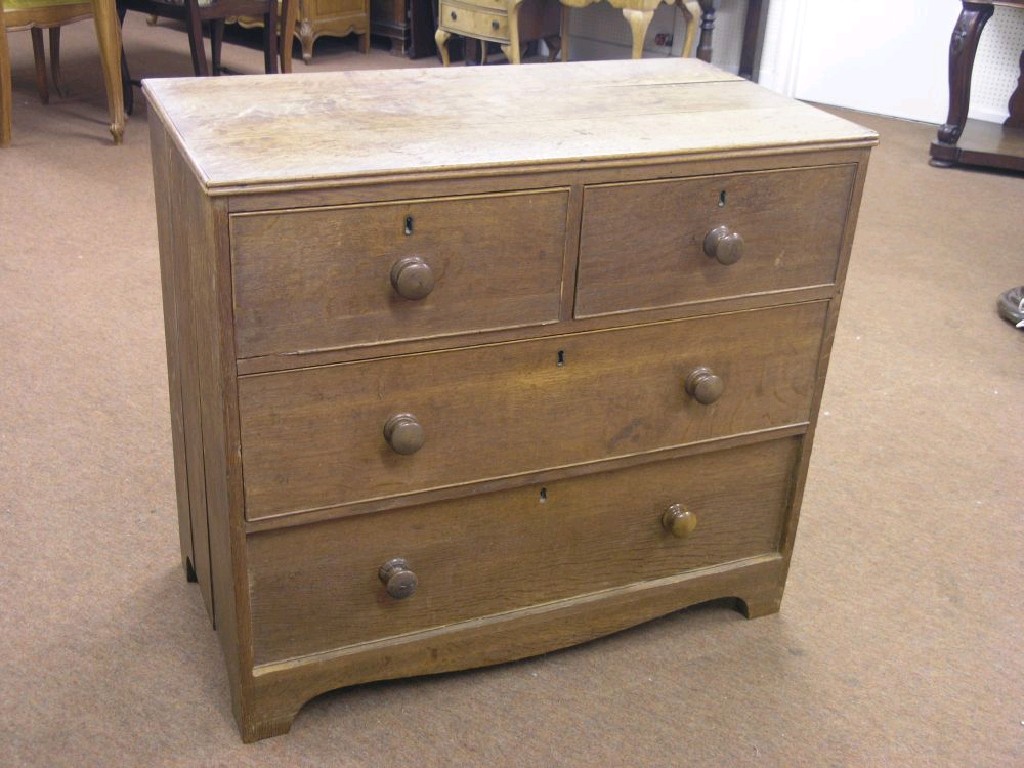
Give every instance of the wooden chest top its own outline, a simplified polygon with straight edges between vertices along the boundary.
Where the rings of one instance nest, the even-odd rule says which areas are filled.
[[[584,62],[543,66],[338,72],[283,77],[273,76],[147,80],[145,90],[150,104],[167,126],[210,195],[364,181],[387,175],[387,179],[510,168],[520,171],[644,158],[683,159],[698,155],[874,144],[876,133],[771,92],[694,59],[655,59],[631,61]]]

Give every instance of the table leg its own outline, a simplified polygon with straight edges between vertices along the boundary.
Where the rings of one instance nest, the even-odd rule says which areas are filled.
[[[121,67],[121,51],[122,45],[119,22],[114,0],[94,0],[94,20],[99,48],[111,121],[110,130],[115,144],[122,144],[125,121],[124,100]]]
[[[743,77],[757,81],[766,24],[768,8],[768,0],[748,0],[748,7],[744,23],[744,27],[740,61],[738,74]]]
[[[943,144],[955,145],[963,132],[968,116],[973,66],[981,33],[986,23],[993,13],[994,6],[987,3],[974,3],[964,0],[962,9],[951,37],[949,52],[949,107],[946,122],[938,129],[938,141]],[[946,164],[943,159],[936,164]]]
[[[707,62],[711,62],[713,47],[713,33],[718,6],[721,0],[698,0],[701,8],[700,36],[697,50],[696,57]]]

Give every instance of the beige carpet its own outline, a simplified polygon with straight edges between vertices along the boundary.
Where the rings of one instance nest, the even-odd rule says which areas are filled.
[[[723,606],[701,606],[581,647],[498,668],[360,687],[321,696],[305,707],[288,736],[242,746],[231,716],[222,658],[196,589],[182,578],[177,543],[154,207],[144,102],[128,122],[124,147],[111,146],[89,24],[67,30],[63,63],[72,94],[43,108],[35,99],[28,34],[14,33],[14,143],[0,159],[0,766],[1010,766],[1024,763],[1024,336],[994,314],[996,294],[1024,281],[1024,177],[928,167],[932,126],[852,114],[882,134],[869,176],[788,589],[780,614],[750,622]],[[151,29],[135,14],[126,28],[128,53],[134,74],[189,73],[185,36],[167,25]],[[420,65],[377,51],[365,58],[346,42],[318,42],[315,69]],[[258,52],[229,44],[225,62],[239,71],[258,71]]]

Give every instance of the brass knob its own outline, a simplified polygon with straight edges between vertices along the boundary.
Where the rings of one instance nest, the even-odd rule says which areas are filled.
[[[698,367],[687,376],[684,385],[686,393],[702,404],[707,405],[711,404],[718,400],[724,391],[724,381],[707,367]]]
[[[378,576],[381,582],[385,585],[387,593],[394,599],[404,599],[412,596],[418,585],[417,575],[410,569],[408,561],[403,558],[394,558],[384,563],[379,569]]]
[[[391,268],[390,277],[392,286],[396,293],[403,298],[410,300],[421,300],[431,293],[435,285],[435,279],[431,267],[421,257],[406,257],[395,262]]]
[[[703,249],[706,255],[715,259],[723,265],[730,265],[740,260],[743,250],[743,238],[738,232],[731,230],[728,226],[722,225],[708,231],[703,243]]]
[[[425,441],[425,434],[422,426],[413,414],[404,413],[391,416],[384,425],[384,437],[393,451],[401,455],[412,455],[421,449]]]
[[[667,509],[662,518],[662,523],[665,529],[677,538],[687,538],[693,531],[697,524],[697,518],[695,514],[681,504],[673,504]]]

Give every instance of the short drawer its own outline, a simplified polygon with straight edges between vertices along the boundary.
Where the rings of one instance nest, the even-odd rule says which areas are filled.
[[[682,305],[689,303],[833,284],[836,274],[856,172],[856,165],[832,166],[586,187],[575,308],[576,317]]]
[[[555,322],[559,315],[568,192],[563,189],[547,191],[268,213],[232,215],[230,223],[233,302],[238,357],[318,350]]]
[[[483,1],[473,4],[480,7],[473,7],[457,3],[441,1],[437,18],[439,26],[450,32],[467,35],[476,38],[491,38],[498,41],[508,42],[510,40],[508,15],[504,7],[491,9],[485,6],[498,4]]]
[[[249,520],[375,500],[611,458],[642,454],[696,441],[808,422],[814,389],[826,302],[797,305],[622,328],[241,377],[239,391],[246,515]]]
[[[521,487],[514,490],[250,535],[249,544],[249,578],[255,663],[265,663],[421,630],[648,580],[777,551],[800,446],[800,438],[788,438],[680,460],[658,462],[613,472]],[[379,576],[381,565],[400,558],[417,581],[411,596],[397,599],[391,596]],[[675,534],[669,529],[674,514],[679,518]]]

